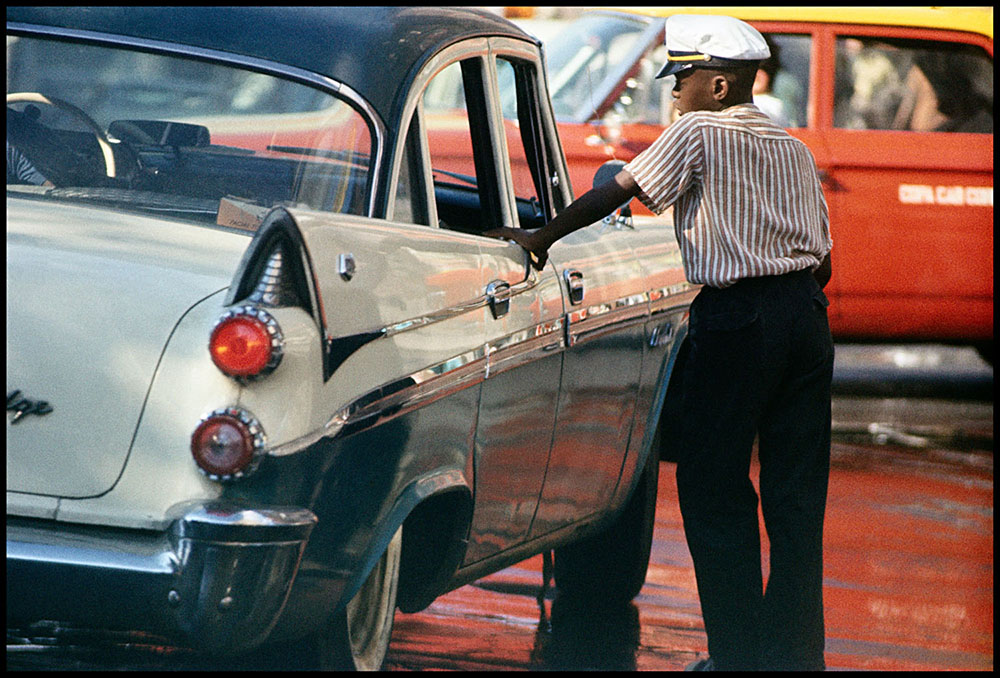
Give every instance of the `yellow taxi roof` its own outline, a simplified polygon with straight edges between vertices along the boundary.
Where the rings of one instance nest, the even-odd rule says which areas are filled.
[[[737,6],[733,7],[619,7],[607,9],[661,17],[679,13],[694,14],[723,14],[749,21],[790,21],[877,25],[886,25],[966,31],[986,36],[993,40],[993,7],[763,7]]]

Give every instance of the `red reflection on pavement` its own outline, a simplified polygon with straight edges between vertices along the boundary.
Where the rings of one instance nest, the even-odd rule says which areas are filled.
[[[862,446],[834,443],[826,527],[825,548],[826,660],[830,669],[921,670],[989,670],[993,668],[992,453]],[[661,470],[656,528],[647,582],[633,607],[607,612],[584,623],[570,623],[587,615],[579,609],[563,614],[550,596],[543,614],[535,598],[541,583],[541,556],[536,557],[443,596],[421,614],[398,614],[386,668],[399,670],[425,668],[465,670],[563,668],[678,670],[707,650],[691,564],[677,504],[674,464],[664,464]]]

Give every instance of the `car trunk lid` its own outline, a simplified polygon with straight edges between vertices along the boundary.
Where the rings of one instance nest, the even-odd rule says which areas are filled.
[[[68,498],[90,497],[109,491],[121,474],[154,372],[173,327],[193,304],[227,286],[249,239],[240,234],[213,228],[75,205],[9,198],[7,205],[7,490]],[[17,404],[31,410],[15,420]]]

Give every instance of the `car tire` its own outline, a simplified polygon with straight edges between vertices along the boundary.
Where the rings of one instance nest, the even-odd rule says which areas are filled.
[[[591,605],[617,605],[630,601],[639,593],[645,581],[649,559],[654,526],[659,467],[659,441],[655,439],[640,480],[622,513],[604,530],[579,542],[555,549],[554,574],[558,595],[584,599]]]
[[[350,670],[373,671],[381,669],[388,649],[395,613],[402,540],[402,527],[393,537],[383,555],[373,568],[365,582],[344,609],[338,613],[319,637],[319,662],[321,670]]]

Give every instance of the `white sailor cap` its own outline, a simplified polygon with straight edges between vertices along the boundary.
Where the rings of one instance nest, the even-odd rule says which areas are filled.
[[[717,69],[744,66],[749,62],[764,60],[770,56],[770,51],[761,33],[747,23],[732,17],[717,15],[672,15],[665,21],[665,43],[668,52],[667,61],[656,77],[661,78],[695,66]]]

